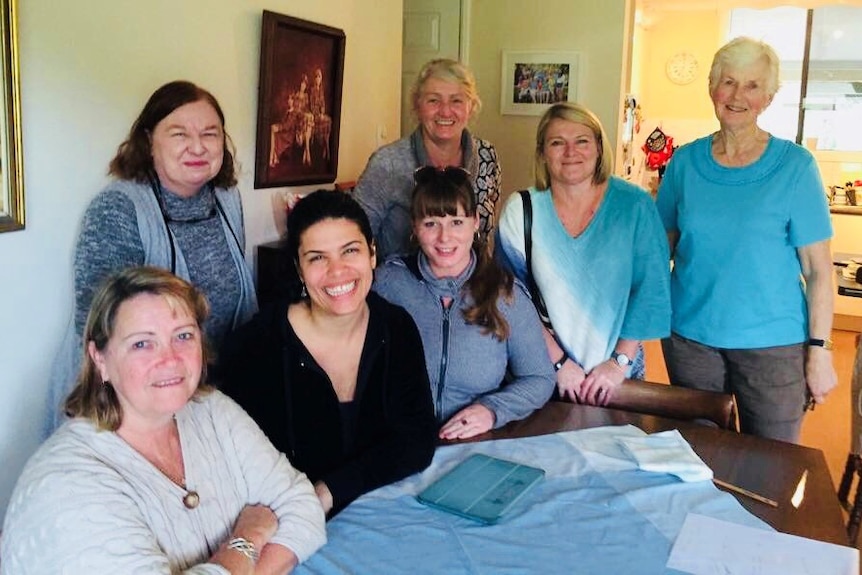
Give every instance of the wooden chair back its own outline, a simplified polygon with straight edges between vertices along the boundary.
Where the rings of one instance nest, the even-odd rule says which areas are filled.
[[[736,405],[731,394],[691,389],[664,384],[635,380],[625,380],[606,407],[689,421],[707,420],[716,424],[719,428],[736,431],[737,427]]]

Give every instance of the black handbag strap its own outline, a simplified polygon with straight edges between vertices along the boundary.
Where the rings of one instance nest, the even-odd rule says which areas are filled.
[[[518,192],[521,197],[523,205],[524,219],[524,234],[525,256],[527,272],[527,282],[529,291],[542,323],[547,328],[553,333],[553,328],[544,302],[538,286],[535,281],[532,266],[532,206],[530,194],[528,190],[521,190]]]
[[[531,237],[532,221],[532,205],[530,196],[528,190],[519,190],[519,194],[522,200],[524,217],[524,232],[525,252],[526,264],[528,275],[528,280],[531,285],[530,289],[532,290],[532,272],[531,259],[532,241]]]

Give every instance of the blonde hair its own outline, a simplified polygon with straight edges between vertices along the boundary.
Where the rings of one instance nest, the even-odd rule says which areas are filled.
[[[584,125],[592,132],[596,140],[598,151],[598,156],[592,182],[596,184],[601,184],[608,180],[613,170],[613,152],[607,136],[598,117],[586,107],[575,103],[563,102],[552,105],[541,118],[537,127],[534,166],[534,173],[535,187],[541,191],[550,187],[550,175],[544,157],[544,146],[548,128],[552,120],[562,120]]]
[[[720,48],[714,56],[709,75],[709,89],[711,93],[717,86],[726,67],[744,68],[764,58],[768,65],[768,75],[766,79],[766,90],[770,97],[775,95],[780,86],[779,79],[779,57],[773,48],[764,42],[748,37],[741,36],[733,39]]]
[[[83,335],[84,345],[82,366],[77,379],[77,383],[65,402],[65,413],[70,417],[83,417],[89,419],[101,430],[116,431],[122,423],[122,408],[113,386],[108,382],[103,382],[95,362],[87,351],[91,341],[97,350],[104,352],[114,334],[117,315],[122,304],[142,294],[150,294],[164,296],[172,307],[185,309],[195,320],[200,329],[209,312],[209,306],[203,294],[189,283],[163,269],[142,266],[128,268],[108,278],[94,296]],[[212,389],[205,384],[208,352],[204,334],[201,330],[202,362],[201,380],[193,397],[208,393]]]
[[[471,118],[478,114],[482,106],[474,76],[470,69],[460,62],[455,60],[442,58],[443,59],[434,59],[424,64],[411,88],[411,99],[414,115],[417,111],[422,91],[426,82],[433,78],[459,84],[463,89],[471,104]]]

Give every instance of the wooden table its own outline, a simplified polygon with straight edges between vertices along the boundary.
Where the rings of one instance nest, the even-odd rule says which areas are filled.
[[[788,443],[751,436],[691,423],[637,413],[552,401],[525,420],[511,423],[500,429],[475,437],[474,441],[532,436],[601,426],[632,424],[649,433],[677,428],[704,461],[713,469],[715,477],[775,500],[780,505],[774,508],[737,494],[740,503],[750,512],[782,532],[847,546],[848,540],[842,513],[823,453],[819,450]],[[805,469],[808,473],[804,499],[796,509],[790,502]]]

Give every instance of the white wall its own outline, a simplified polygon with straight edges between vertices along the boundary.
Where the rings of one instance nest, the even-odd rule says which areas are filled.
[[[106,166],[149,94],[162,83],[183,77],[210,89],[221,102],[243,171],[239,180],[245,208],[249,261],[253,261],[253,246],[277,238],[281,218],[278,189],[253,190],[253,176],[261,9],[266,9],[344,29],[347,39],[338,180],[356,180],[375,146],[379,125],[392,135],[399,133],[402,0],[146,0],[90,0],[74,2],[28,0],[19,2],[19,21],[27,226],[24,231],[0,235],[0,462],[0,513],[2,517],[19,471],[39,443],[50,365],[72,307],[72,250],[79,220],[87,203],[106,181]],[[472,0],[470,60],[486,105],[474,130],[497,145],[504,169],[505,192],[531,184],[531,152],[537,118],[499,115],[500,50],[574,50],[583,53],[580,100],[597,112],[615,142],[626,35],[625,1],[545,0],[537,13],[533,0]]]
[[[398,134],[402,13],[401,0],[145,0],[89,0],[83,1],[27,0],[18,2],[27,225],[24,231],[0,235],[0,449],[0,518],[4,514],[15,479],[39,442],[50,366],[72,306],[72,251],[79,219],[90,198],[106,183],[106,166],[149,94],[161,84],[176,79],[189,79],[212,91],[220,101],[243,169],[239,185],[243,195],[250,262],[257,244],[277,238],[275,209],[278,190],[253,190],[253,176],[261,10],[266,9],[344,29],[347,36],[338,178],[345,181],[357,178],[374,147],[378,124],[385,126],[389,134]]]
[[[580,82],[578,86],[578,100],[598,115],[611,141],[616,144],[621,114],[620,104],[623,66],[627,63],[624,53],[630,46],[626,35],[630,33],[626,7],[630,0],[514,0],[472,0],[470,34],[469,63],[475,74],[484,106],[475,124],[476,135],[492,142],[497,149],[503,171],[504,194],[532,185],[532,168],[535,133],[539,117],[504,115],[500,114],[501,60],[503,51],[572,51],[580,53]]]

